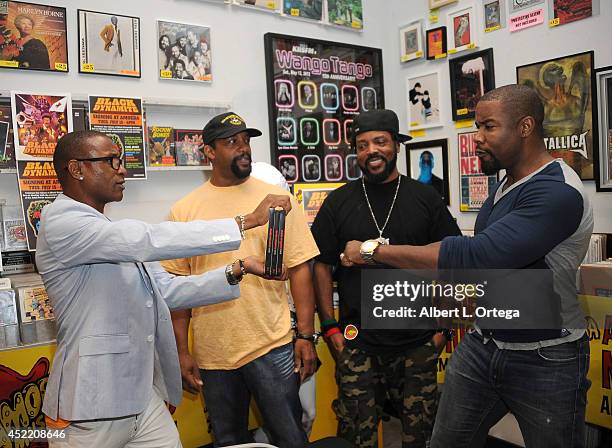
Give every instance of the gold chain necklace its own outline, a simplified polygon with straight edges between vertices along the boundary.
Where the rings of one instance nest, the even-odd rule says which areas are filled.
[[[364,193],[365,199],[374,222],[379,233],[379,238],[376,239],[380,244],[385,245],[389,245],[389,239],[382,236],[394,207],[398,194],[401,181],[401,174],[398,177],[398,182],[393,200],[385,221],[381,229],[379,226],[375,216],[372,209],[366,190],[364,177],[362,177],[362,185]]]

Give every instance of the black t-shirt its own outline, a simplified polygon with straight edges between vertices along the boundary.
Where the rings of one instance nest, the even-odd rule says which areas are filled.
[[[349,183],[330,193],[318,213],[311,230],[320,251],[317,261],[334,266],[340,299],[340,324],[342,329],[350,323],[360,329],[357,338],[347,342],[347,346],[373,352],[401,352],[424,343],[431,338],[434,332],[425,330],[361,330],[361,269],[379,269],[374,266],[343,268],[339,262],[339,256],[348,241],[376,239],[379,235],[365,199],[361,179]],[[445,236],[461,234],[459,228],[437,192],[433,188],[401,175],[401,183],[396,202],[383,235],[393,245],[424,245],[442,240]],[[373,184],[366,182],[368,197],[379,226],[383,226],[392,203],[398,180],[383,184]]]

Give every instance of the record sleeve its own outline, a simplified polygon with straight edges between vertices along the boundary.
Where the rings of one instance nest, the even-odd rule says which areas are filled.
[[[174,130],[172,127],[160,126],[148,126],[148,143],[147,147],[148,151],[148,160],[150,166],[176,166],[176,155],[174,145]]]

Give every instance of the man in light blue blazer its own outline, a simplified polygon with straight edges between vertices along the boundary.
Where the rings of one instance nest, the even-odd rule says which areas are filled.
[[[288,196],[269,195],[250,215],[213,221],[169,222],[153,225],[134,220],[111,221],[103,214],[106,203],[122,200],[126,171],[122,164],[121,153],[106,135],[91,130],[69,133],[58,142],[53,161],[63,192],[53,203],[44,208],[38,237],[36,261],[55,312],[58,330],[57,347],[43,405],[49,428],[64,428],[60,436],[49,440],[51,447],[146,447],[157,448],[181,446],[177,430],[163,401],[176,407],[181,399],[181,376],[169,309],[191,308],[234,299],[240,295],[238,283],[245,274],[263,275],[263,261],[250,257],[201,275],[176,277],[166,272],[156,261],[235,250],[239,247],[244,230],[267,223],[268,208],[280,206],[288,212],[291,207]],[[286,271],[278,279],[286,279]]]

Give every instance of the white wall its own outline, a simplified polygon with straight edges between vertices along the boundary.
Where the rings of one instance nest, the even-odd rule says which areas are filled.
[[[534,8],[545,7],[545,24],[511,34],[507,28],[490,33],[480,32],[480,49],[493,48],[496,86],[516,83],[515,70],[516,66],[590,50],[595,50],[595,68],[612,65],[612,51],[609,46],[612,39],[612,0],[601,0],[600,16],[549,29],[547,2]],[[384,54],[386,77],[385,91],[387,107],[398,111],[405,130],[407,126],[407,114],[405,80],[407,76],[437,70],[441,71],[442,106],[444,110],[444,127],[427,130],[427,135],[422,140],[449,138],[449,160],[451,199],[451,211],[458,219],[461,229],[472,229],[477,213],[459,213],[457,133],[450,110],[450,92],[448,59],[433,61],[422,60],[401,64],[399,60],[400,53],[398,31],[400,27],[415,20],[424,19],[424,29],[446,26],[447,12],[463,6],[476,5],[478,21],[482,16],[482,0],[461,0],[456,4],[440,8],[440,23],[429,24],[429,13],[426,0],[385,0],[391,12],[392,22],[386,27],[389,31]],[[612,193],[596,193],[594,181],[584,181],[585,187],[593,202],[595,217],[595,232],[612,233]],[[401,159],[398,164],[405,168],[405,160]]]
[[[270,161],[264,46],[264,35],[267,31],[375,47],[384,46],[387,40],[386,28],[389,11],[380,7],[384,2],[380,0],[364,0],[365,31],[357,32],[283,17],[250,9],[198,0],[106,0],[103,4],[95,0],[64,0],[54,1],[36,0],[40,3],[66,6],[68,18],[68,39],[70,70],[69,74],[0,70],[0,90],[23,89],[64,92],[76,94],[107,94],[133,96],[207,100],[231,103],[233,110],[245,118],[248,125],[261,129],[265,135],[252,141],[253,160]],[[77,8],[136,16],[141,18],[142,79],[133,79],[96,75],[79,74],[77,63]],[[165,19],[211,26],[211,39],[213,62],[213,84],[158,80],[156,19]],[[149,180],[128,182],[123,203],[109,205],[107,212],[112,218],[135,217],[155,223],[163,219],[175,201],[199,185],[205,175],[201,172],[177,171],[173,172],[149,172]],[[0,178],[0,198],[7,197],[9,204],[18,204],[16,176],[3,174]],[[210,117],[219,111],[198,110],[199,117],[188,117],[185,126],[202,127]]]

